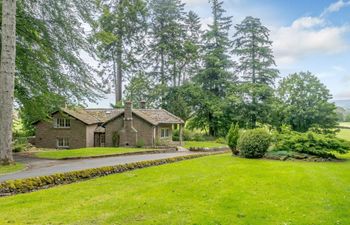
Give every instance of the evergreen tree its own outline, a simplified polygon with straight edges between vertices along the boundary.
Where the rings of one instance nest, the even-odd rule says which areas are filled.
[[[28,0],[18,0],[16,21],[17,43],[15,87],[15,97],[16,105],[19,109],[22,117],[26,126],[30,126],[33,121],[44,118],[52,111],[67,104],[70,105],[83,104],[86,100],[93,101],[102,95],[101,84],[96,76],[96,72],[83,57],[88,56],[94,57],[95,50],[89,42],[86,33],[87,29],[82,28],[94,23],[92,18],[95,13],[95,1],[85,0],[76,0],[72,1],[60,0],[40,0],[36,1]]]
[[[212,6],[213,24],[209,25],[209,30],[204,35],[204,67],[195,78],[195,82],[203,89],[203,99],[198,104],[198,109],[197,114],[194,120],[199,126],[205,125],[208,129],[210,135],[215,136],[220,135],[220,128],[225,123],[223,120],[224,115],[223,113],[225,105],[225,98],[231,81],[235,80],[235,78],[230,71],[232,65],[231,60],[228,54],[231,44],[229,37],[229,31],[232,23],[231,21],[231,17],[224,17],[225,10],[223,8],[223,2],[219,2],[218,0],[213,0],[211,2]]]
[[[162,86],[167,87],[171,82],[173,86],[176,86],[179,75],[179,71],[178,66],[183,57],[183,51],[184,33],[185,33],[183,21],[184,21],[184,4],[179,0],[150,0],[150,27],[149,38],[150,40],[148,52],[146,57],[149,61],[152,70],[151,74],[159,80]]]
[[[201,60],[202,38],[203,33],[201,29],[201,24],[199,16],[193,11],[189,11],[185,19],[185,30],[186,28],[184,47],[185,55],[182,66],[181,70],[182,76],[179,76],[179,80],[178,84],[184,83],[190,80],[199,72]]]
[[[243,83],[241,87],[245,97],[244,106],[244,114],[249,116],[248,121],[249,126],[255,128],[257,121],[264,123],[269,121],[268,115],[271,110],[271,105],[273,101],[273,87],[275,80],[278,76],[278,71],[275,67],[274,57],[272,51],[272,43],[269,39],[269,30],[261,24],[259,19],[251,17],[246,17],[241,24],[235,26],[236,30],[234,43],[234,48],[233,53],[237,55],[239,58],[237,66],[237,71],[241,76]]]
[[[144,39],[146,32],[146,18],[147,10],[145,0],[114,0],[112,1],[101,1],[99,7],[101,9],[102,13],[98,21],[98,26],[94,37],[96,42],[100,60],[104,66],[103,74],[106,75],[105,80],[107,82],[111,80],[114,81],[116,104],[122,100],[122,87],[123,80],[128,73],[134,73],[139,67],[139,59],[137,56],[141,54],[144,49]]]

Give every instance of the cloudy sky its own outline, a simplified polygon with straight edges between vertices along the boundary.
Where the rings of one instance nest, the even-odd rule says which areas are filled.
[[[277,65],[282,77],[294,72],[305,71],[310,71],[319,77],[321,81],[327,85],[333,95],[334,99],[350,99],[350,0],[258,0],[224,0],[224,5],[228,15],[233,17],[233,23],[236,24],[240,22],[247,16],[251,16],[260,18],[263,24],[271,30],[271,38],[274,42],[273,46]],[[207,0],[183,0],[186,4],[187,10],[193,10],[202,18],[202,22],[204,27],[212,21],[210,5]],[[113,94],[97,105],[93,104],[90,106],[107,107],[109,102],[113,102]]]

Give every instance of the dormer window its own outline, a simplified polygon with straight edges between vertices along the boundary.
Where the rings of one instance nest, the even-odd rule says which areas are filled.
[[[54,121],[54,128],[70,128],[70,119],[66,118],[55,118]]]

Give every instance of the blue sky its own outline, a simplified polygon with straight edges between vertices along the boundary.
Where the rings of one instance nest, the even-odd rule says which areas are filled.
[[[247,16],[251,16],[260,18],[263,24],[271,30],[271,38],[274,42],[273,48],[277,65],[282,77],[294,72],[305,71],[309,71],[318,76],[321,81],[330,89],[334,99],[350,99],[350,0],[224,0],[224,5],[228,15],[233,17],[233,23],[236,24],[240,22]],[[186,9],[195,11],[202,19],[203,28],[212,21],[210,5],[207,0],[183,0],[186,4]],[[113,95],[108,95],[99,105],[89,104],[90,106],[107,107],[109,102],[113,102]]]

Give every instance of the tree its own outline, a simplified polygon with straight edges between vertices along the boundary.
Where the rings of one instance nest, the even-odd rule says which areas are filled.
[[[239,137],[239,127],[238,123],[234,124],[235,123],[232,123],[229,131],[227,135],[227,141],[228,145],[233,153],[234,155],[238,154],[237,148],[237,144]]]
[[[114,81],[116,104],[122,100],[122,88],[123,78],[130,73],[134,73],[140,66],[138,55],[141,55],[145,47],[144,38],[146,34],[147,26],[146,22],[147,10],[145,2],[142,0],[116,0],[110,1],[104,0],[100,2],[99,8],[101,9],[102,13],[98,20],[98,26],[95,32],[94,39],[97,44],[100,60],[104,66],[102,73],[107,77],[104,78],[107,83],[110,80]]]
[[[16,1],[12,0],[2,0],[2,14],[1,37],[1,51],[0,74],[0,103],[1,107],[0,116],[0,164],[9,164],[13,162],[12,149],[12,130],[14,94],[15,61],[16,57]]]
[[[150,15],[149,48],[145,58],[149,59],[149,63],[151,67],[151,74],[160,81],[160,84],[166,88],[171,82],[173,86],[177,86],[179,76],[179,61],[182,61],[184,52],[183,48],[185,31],[183,22],[184,20],[184,4],[179,0],[150,0]]]
[[[204,68],[200,70],[197,76],[195,76],[194,81],[203,89],[203,99],[199,102],[197,107],[198,109],[196,116],[194,119],[195,123],[202,127],[207,126],[209,130],[209,135],[216,136],[220,134],[225,135],[227,131],[223,132],[220,132],[220,127],[227,122],[222,120],[224,117],[223,108],[225,105],[225,98],[227,94],[228,87],[230,86],[230,81],[235,81],[235,77],[229,70],[232,66],[231,60],[228,54],[231,44],[228,34],[232,23],[231,21],[231,17],[224,17],[225,10],[223,8],[223,2],[219,2],[218,0],[213,0],[211,1],[212,6],[213,24],[209,25],[209,29],[204,35],[204,55],[203,59],[204,63]]]
[[[236,70],[243,82],[241,86],[241,90],[244,94],[244,114],[248,116],[249,124],[250,127],[255,128],[257,121],[264,123],[269,121],[268,116],[271,107],[273,95],[273,87],[275,79],[278,77],[278,70],[274,68],[275,64],[274,57],[272,51],[272,43],[269,39],[269,30],[261,24],[260,19],[250,17],[246,17],[242,22],[242,23],[235,26],[236,30],[233,44],[234,48],[233,53],[239,57]]]
[[[28,0],[17,0],[17,43],[15,87],[15,101],[26,126],[30,126],[32,122],[47,117],[49,113],[66,104],[71,105],[83,104],[86,100],[93,101],[102,96],[102,86],[95,69],[91,67],[87,58],[94,57],[95,53],[95,48],[88,41],[87,29],[83,28],[95,24],[92,18],[95,13],[95,1],[79,0],[70,1],[62,0],[40,0],[36,1]]]
[[[318,78],[309,72],[301,72],[290,75],[282,80],[277,91],[277,95],[280,102],[280,108],[279,108],[281,116],[280,120],[281,122],[291,126],[293,130],[300,132],[305,132],[313,126],[318,126],[322,128],[332,128],[336,126],[337,122],[337,116],[335,111],[336,107],[334,103],[329,102],[332,98],[331,94],[324,84],[322,84]]]

